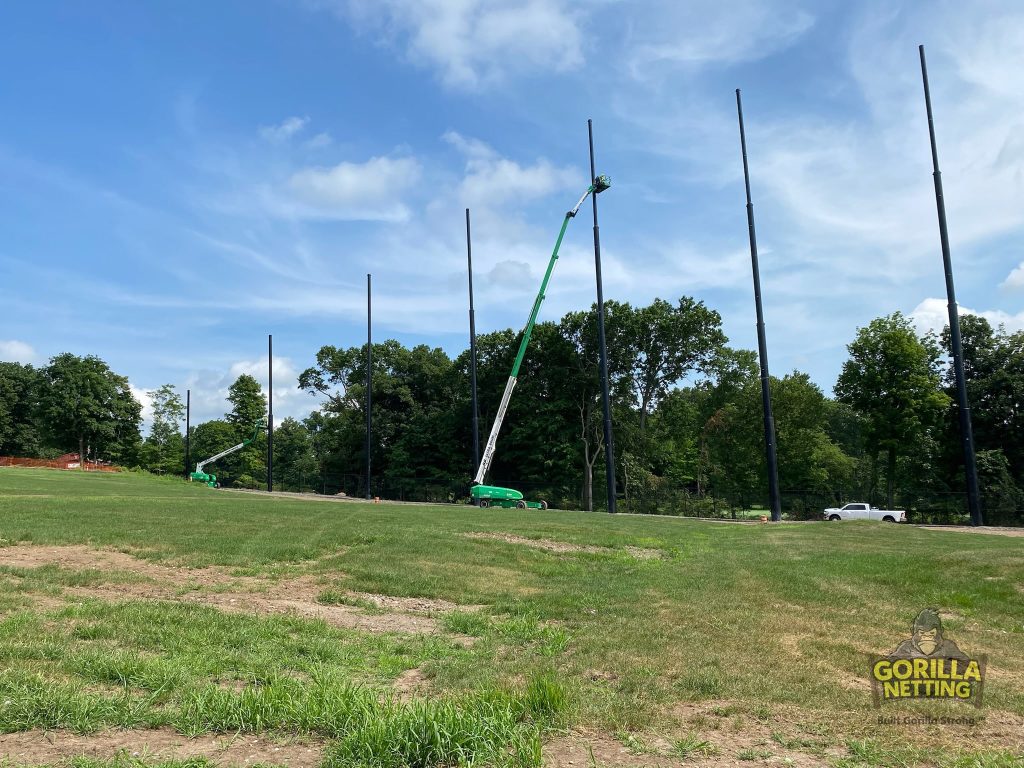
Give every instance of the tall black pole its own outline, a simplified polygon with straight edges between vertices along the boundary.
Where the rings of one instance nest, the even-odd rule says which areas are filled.
[[[191,470],[190,453],[190,389],[187,389],[186,400],[186,420],[185,443],[185,454],[184,458],[185,466],[185,478],[189,479]]]
[[[597,300],[598,337],[600,364],[600,376],[604,422],[603,427],[605,447],[607,490],[607,509],[609,513],[616,513],[616,493],[615,460],[610,403],[605,325],[605,315],[601,263],[597,202],[598,194],[591,194],[593,210],[593,228]],[[588,119],[588,131],[591,179],[592,184],[596,183],[592,120]]]
[[[372,499],[371,480],[371,445],[372,423],[371,413],[372,405],[372,352],[371,275],[367,273],[367,347],[366,362],[367,366],[366,381],[366,444],[365,448],[366,476],[366,499]]]
[[[267,488],[268,492],[273,492],[273,432],[274,428],[273,405],[273,355],[272,334],[268,334],[268,431],[267,454]]]
[[[969,404],[967,397],[958,311],[955,293],[943,192],[939,166],[924,47],[920,44],[919,51],[925,98],[933,166],[933,176],[947,295],[951,345],[956,383],[961,438],[965,469],[968,506],[972,525],[978,526],[983,524]]]
[[[778,480],[777,453],[774,420],[772,410],[765,329],[763,314],[758,257],[754,219],[740,90],[736,88],[736,96],[746,196],[746,207],[754,289],[761,386],[766,461],[767,465],[771,519],[776,522],[781,519],[781,501]]]
[[[469,298],[470,361],[471,388],[472,430],[473,458],[473,467],[475,472],[480,463],[479,446],[479,419],[477,393],[477,364],[475,318],[473,286],[470,209],[466,208],[466,231],[468,270]]]

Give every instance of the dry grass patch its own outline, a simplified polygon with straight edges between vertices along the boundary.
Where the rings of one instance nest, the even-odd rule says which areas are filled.
[[[230,569],[212,566],[196,569],[150,562],[120,551],[92,549],[84,546],[18,546],[0,548],[0,564],[14,568],[35,569],[55,565],[63,569],[98,571],[103,575],[130,574],[139,580],[66,587],[63,594],[73,599],[98,599],[114,602],[129,600],[155,600],[205,605],[227,612],[263,615],[295,615],[303,618],[320,619],[332,626],[374,633],[437,634],[443,629],[433,615],[459,608],[454,602],[422,598],[408,598],[353,592],[353,597],[377,605],[379,612],[367,613],[357,605],[323,604],[317,599],[324,588],[317,577],[306,575],[275,580],[233,575]],[[51,597],[33,596],[40,608],[52,608],[64,604]],[[469,638],[455,638],[464,645],[473,641]]]
[[[638,559],[660,559],[664,553],[660,550],[626,545],[620,549],[614,548],[575,544],[548,539],[535,539],[504,533],[480,532],[463,533],[466,538],[502,541],[508,543],[558,553],[570,553],[613,554],[624,552]]]
[[[35,765],[62,763],[80,757],[107,759],[122,755],[157,760],[183,760],[191,758],[205,758],[219,766],[247,766],[255,764],[285,765],[294,768],[313,768],[322,762],[323,745],[319,742],[294,740],[278,741],[262,736],[243,734],[206,736],[188,738],[171,729],[113,730],[91,735],[81,735],[60,731],[36,730],[0,735],[0,756],[16,764]]]

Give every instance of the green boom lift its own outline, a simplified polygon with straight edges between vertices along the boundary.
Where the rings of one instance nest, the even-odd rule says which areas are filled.
[[[205,466],[246,447],[254,441],[260,432],[266,429],[266,422],[261,421],[256,423],[252,436],[242,442],[203,461],[197,463],[195,471],[190,474],[189,479],[190,482],[201,482],[212,488],[218,488],[219,486],[216,475],[203,472]]]
[[[559,250],[569,222],[576,214],[589,195],[602,192],[610,187],[611,183],[609,176],[601,175],[596,177],[574,207],[566,213],[536,299],[523,333],[522,339],[493,424],[471,491],[471,497],[474,503],[483,508],[489,507],[547,509],[546,501],[535,502],[524,500],[523,494],[515,489],[484,485],[483,481],[493,459],[497,439],[530,339],[549,280],[558,257]]]

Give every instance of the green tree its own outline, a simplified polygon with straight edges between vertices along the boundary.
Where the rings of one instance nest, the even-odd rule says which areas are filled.
[[[984,499],[986,520],[987,524],[1011,524],[1021,522],[1021,510],[1024,510],[1024,494],[1011,475],[1009,462],[1001,450],[979,450],[976,455],[979,484],[984,490]]]
[[[67,352],[52,358],[43,372],[44,385],[40,399],[40,413],[54,442],[65,449],[77,445],[81,457],[85,459],[87,443],[98,455],[120,462],[132,461],[140,443],[141,406],[131,393],[127,377],[115,374],[100,358],[93,356],[79,357]]]
[[[274,430],[274,482],[282,490],[301,491],[318,486],[319,466],[314,450],[313,437],[304,425],[293,418],[287,416]]]
[[[0,455],[36,457],[43,453],[43,442],[37,416],[40,395],[43,382],[40,371],[32,366],[9,362],[0,362]]]
[[[877,466],[877,455],[882,452],[886,453],[887,504],[891,507],[894,503],[898,457],[920,450],[920,443],[936,429],[950,400],[941,389],[938,345],[933,337],[919,338],[907,318],[898,313],[874,320],[867,327],[859,329],[856,338],[848,347],[850,357],[844,364],[835,389],[837,399],[850,405],[866,418],[866,437],[873,468]]]
[[[1024,484],[1024,373],[1024,332],[1007,333],[1004,328],[993,329],[987,319],[966,313],[960,320],[966,385],[975,443],[978,450],[997,450],[1002,452],[1018,485]],[[953,369],[950,364],[945,371],[945,388],[953,402],[950,412],[948,433],[945,441],[956,473],[962,473],[962,458],[959,435],[959,418]],[[943,331],[943,345],[949,347],[949,327]]]
[[[242,373],[228,389],[228,399],[232,405],[232,409],[225,417],[228,422],[234,426],[236,435],[241,439],[249,436],[255,424],[267,418],[267,403],[266,398],[258,381],[252,375]]]
[[[686,386],[670,390],[661,401],[652,416],[648,438],[645,442],[656,474],[664,476],[669,485],[675,487],[689,486],[699,495],[707,491],[713,476],[720,491],[725,491],[721,479],[731,477],[740,478],[745,470],[735,469],[743,463],[740,456],[724,450],[715,440],[724,428],[732,426],[740,414],[735,405],[747,387],[758,382],[756,356],[752,351],[721,347],[704,367],[706,376]],[[760,419],[759,402],[756,418]],[[723,411],[727,406],[732,406],[731,410]]]
[[[144,444],[145,464],[150,471],[176,473],[180,471],[184,447],[184,442],[180,427],[185,415],[185,407],[173,384],[166,384],[150,392],[152,401],[153,417],[150,433]]]
[[[373,425],[371,450],[375,483],[384,480],[390,493],[402,494],[424,485],[446,488],[454,474],[468,484],[468,469],[457,434],[468,438],[468,423],[457,429],[455,415],[461,411],[453,391],[459,375],[442,349],[419,345],[409,350],[394,339],[373,345]],[[366,346],[343,349],[325,345],[317,354],[316,365],[300,374],[299,387],[326,399],[315,421],[319,432],[315,443],[321,464],[339,473],[353,475],[365,474]]]
[[[641,435],[645,433],[648,414],[673,386],[695,370],[702,370],[710,365],[727,340],[721,329],[721,316],[715,311],[707,308],[703,302],[684,296],[675,306],[660,298],[647,307],[636,308],[623,316],[613,340],[618,354],[628,361],[624,366],[623,374],[634,394],[639,411],[639,427]]]
[[[226,421],[233,426],[235,440],[239,442],[251,438],[255,426],[267,419],[267,400],[258,381],[250,374],[241,374],[229,388],[228,399],[233,408],[225,417]],[[244,487],[259,487],[265,483],[266,473],[266,433],[260,433],[250,445],[223,460],[223,466],[233,485]]]
[[[572,415],[577,417],[574,432],[578,437],[582,470],[582,509],[592,511],[594,507],[593,490],[595,467],[604,450],[603,409],[601,395],[596,308],[595,304],[589,312],[578,312],[567,314],[560,322],[560,334],[569,343],[566,368],[567,395],[572,407]],[[612,306],[605,306],[611,316],[614,311]],[[620,349],[619,345],[612,345],[612,349]]]
[[[772,376],[771,385],[777,442],[779,485],[784,492],[788,491],[786,504],[789,511],[802,513],[807,502],[814,508],[819,500],[834,500],[851,483],[856,463],[828,436],[830,402],[807,374],[796,371],[779,379]],[[716,492],[744,502],[767,500],[767,475],[764,451],[760,379],[751,375],[723,407],[716,410],[706,427],[710,472]]]

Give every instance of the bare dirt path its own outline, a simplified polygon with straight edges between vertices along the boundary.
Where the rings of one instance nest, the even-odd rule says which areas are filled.
[[[433,634],[442,632],[437,615],[456,609],[473,610],[480,606],[459,606],[448,601],[353,592],[345,592],[352,600],[373,603],[378,609],[369,613],[355,605],[321,603],[317,600],[325,587],[319,576],[307,575],[275,580],[233,575],[231,569],[213,566],[197,569],[151,562],[120,551],[92,549],[83,545],[60,546],[18,545],[0,548],[0,565],[18,568],[36,568],[51,565],[77,570],[91,569],[129,574],[140,578],[136,580],[66,588],[65,595],[114,601],[137,599],[173,601],[205,605],[229,612],[263,615],[290,614],[323,620],[334,626],[375,633]],[[453,636],[456,641],[466,645],[472,642],[469,637]]]
[[[36,730],[0,735],[0,756],[16,764],[47,765],[80,757],[107,759],[120,755],[165,760],[181,760],[203,757],[220,766],[283,765],[292,768],[313,768],[321,763],[323,744],[293,740],[278,742],[263,736],[246,734],[210,735],[190,739],[170,729],[149,730],[114,730],[88,735],[81,735],[60,731]]]

